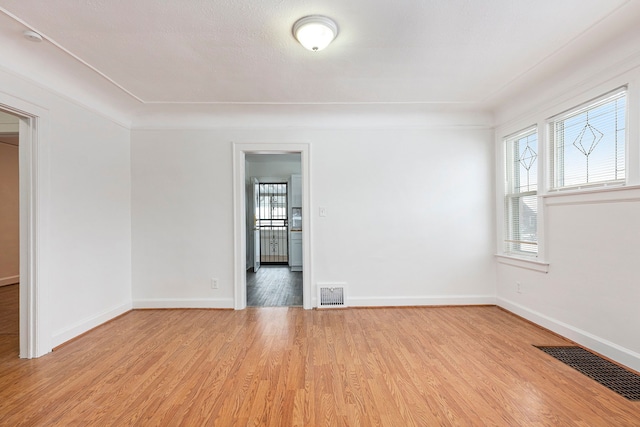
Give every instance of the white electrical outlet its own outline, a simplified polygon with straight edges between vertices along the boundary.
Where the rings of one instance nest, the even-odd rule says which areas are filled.
[[[516,282],[516,289],[517,293],[522,293],[522,289],[521,284],[520,282]]]
[[[211,288],[214,289],[218,289],[218,279],[216,278],[212,278],[211,281]]]

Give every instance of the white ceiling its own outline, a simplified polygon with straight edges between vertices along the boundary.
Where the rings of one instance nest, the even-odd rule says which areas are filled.
[[[434,104],[488,109],[586,51],[595,42],[604,43],[640,22],[640,0],[394,0],[141,0],[0,0],[0,34],[15,51],[29,51],[34,74],[43,68],[90,87],[108,103],[145,106],[221,104]],[[292,36],[291,27],[298,18],[311,14],[324,14],[336,20],[341,31],[334,43],[321,52],[310,52],[301,47]],[[45,43],[36,44],[23,39],[20,33],[28,27],[45,36]]]

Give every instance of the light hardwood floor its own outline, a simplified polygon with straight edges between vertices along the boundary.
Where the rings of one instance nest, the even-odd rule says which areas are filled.
[[[0,355],[0,426],[90,425],[95,426],[211,426],[442,426],[446,425],[549,426],[640,426],[640,403],[628,401],[536,349],[533,345],[562,345],[568,342],[495,307],[451,307],[443,308],[404,308],[304,310],[300,308],[250,308],[242,311],[222,310],[143,310],[131,312],[92,331],[37,360],[17,360],[15,352]]]

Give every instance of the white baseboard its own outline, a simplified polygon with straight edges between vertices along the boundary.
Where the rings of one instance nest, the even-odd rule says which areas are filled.
[[[232,298],[210,299],[164,299],[159,298],[155,299],[142,299],[133,301],[133,309],[159,309],[182,308],[197,308],[234,309],[234,301]]]
[[[52,347],[56,347],[110,320],[131,310],[132,306],[130,302],[127,302],[107,310],[95,316],[93,316],[75,324],[75,325],[53,333],[52,340]]]
[[[354,297],[348,296],[347,305],[351,307],[379,307],[410,306],[420,306],[473,305],[496,305],[496,298],[492,295],[463,295],[459,296],[437,296],[393,297]]]
[[[576,343],[634,370],[640,372],[640,354],[620,346],[616,344],[568,324],[549,317],[543,314],[503,298],[497,298],[497,305],[502,308],[575,342]]]
[[[12,276],[4,277],[0,278],[0,286],[4,286],[11,285],[19,283],[20,279],[20,275],[15,275],[17,276]]]

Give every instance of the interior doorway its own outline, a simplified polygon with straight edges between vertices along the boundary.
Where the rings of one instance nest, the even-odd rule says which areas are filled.
[[[292,202],[292,186],[299,186],[299,180],[291,178],[301,176],[301,156],[297,152],[287,154],[248,154],[245,158],[245,179],[247,183],[246,207],[247,225],[252,231],[247,234],[246,295],[246,306],[301,306],[303,302],[303,277],[301,269],[294,266],[291,261],[296,259],[290,252],[301,248],[291,247],[292,235],[301,232],[300,228],[294,229],[294,223],[290,221],[293,204],[301,202]]]
[[[42,259],[46,257],[46,241],[39,238],[47,235],[48,201],[48,182],[43,178],[48,176],[49,168],[48,151],[40,149],[41,141],[46,141],[48,133],[49,112],[41,107],[0,91],[0,111],[18,119],[19,219],[19,308],[19,358],[37,358],[52,351],[49,315],[43,296],[44,291],[40,283],[46,280]]]
[[[234,171],[234,308],[243,310],[248,304],[248,286],[253,278],[251,275],[261,273],[265,274],[271,273],[271,281],[282,284],[282,274],[295,276],[294,287],[298,287],[301,291],[296,302],[281,302],[276,305],[301,305],[306,309],[312,308],[311,287],[311,278],[309,218],[304,218],[304,213],[309,211],[309,145],[305,143],[233,143]],[[272,266],[262,266],[257,248],[260,243],[258,230],[259,226],[255,209],[260,182],[267,183],[287,183],[287,243],[288,249],[287,264]],[[292,181],[294,177],[299,189],[296,200],[297,230],[292,230]],[[271,287],[268,294],[278,293],[277,288]],[[290,264],[295,261],[299,266],[293,271]],[[296,256],[292,252],[294,245],[297,249]],[[264,303],[270,305],[274,303]]]
[[[20,313],[20,223],[20,194],[19,171],[19,117],[0,110],[0,345],[3,357],[17,357],[20,349],[19,335]]]

